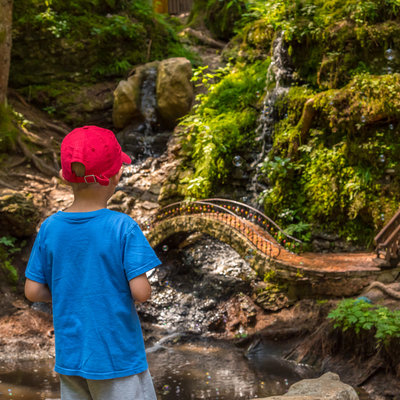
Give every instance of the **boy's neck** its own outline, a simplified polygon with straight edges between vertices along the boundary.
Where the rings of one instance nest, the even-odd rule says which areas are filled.
[[[70,207],[64,210],[66,212],[87,212],[96,211],[102,209],[107,208],[107,205],[84,204],[78,204],[74,202]]]
[[[82,190],[74,193],[74,203],[64,211],[69,212],[83,212],[98,211],[96,210],[107,208],[108,196],[101,196],[101,193],[96,193],[95,197],[90,191]]]

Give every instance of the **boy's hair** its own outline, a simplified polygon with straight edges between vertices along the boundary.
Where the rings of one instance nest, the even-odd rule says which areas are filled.
[[[71,169],[74,174],[79,177],[81,177],[85,176],[85,172],[86,170],[85,166],[81,163],[77,162],[73,162],[72,164],[71,162]],[[72,183],[71,181],[71,185],[74,191],[78,191],[86,188],[91,184],[89,183]]]
[[[73,162],[72,164],[71,162],[71,169],[75,174],[76,176],[81,177],[85,176],[85,170],[86,170],[85,166],[81,163],[77,162]]]
[[[117,174],[123,164],[130,164],[131,160],[129,156],[123,152],[113,132],[109,130],[95,126],[85,126],[73,130],[65,137],[61,145],[61,158],[62,174],[65,180],[71,183],[85,184],[94,183],[98,183],[103,186],[109,185],[109,178]]]

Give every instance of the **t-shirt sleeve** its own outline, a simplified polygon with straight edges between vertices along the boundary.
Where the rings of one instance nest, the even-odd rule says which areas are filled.
[[[134,224],[132,228],[128,233],[126,237],[124,252],[124,259],[123,263],[128,281],[152,269],[161,264],[161,263],[138,225]]]
[[[45,284],[48,283],[46,279],[44,269],[45,271],[45,262],[42,249],[41,242],[41,233],[40,231],[36,238],[31,252],[27,267],[25,273],[26,278],[30,279],[30,280]]]

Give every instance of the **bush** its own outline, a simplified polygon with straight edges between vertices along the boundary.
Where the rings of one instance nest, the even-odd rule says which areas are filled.
[[[17,244],[17,239],[13,237],[9,236],[0,237],[0,275],[3,275],[5,281],[12,285],[12,286],[16,286],[18,282],[18,273],[16,269],[12,263],[12,259],[15,254],[21,251],[21,247],[25,246],[25,242],[22,242],[20,248]]]
[[[338,307],[329,313],[328,317],[334,321],[334,328],[339,328],[344,332],[350,329],[358,334],[362,331],[370,331],[374,336],[378,346],[388,346],[391,340],[400,338],[400,310],[391,311],[386,307],[378,306],[374,306],[361,299],[346,299],[339,303]]]
[[[151,4],[147,0],[129,1],[116,1],[112,0],[102,1],[93,0],[89,1],[78,0],[67,2],[59,0],[37,1],[22,0],[15,3],[13,29],[14,33],[12,53],[13,61],[11,66],[10,83],[15,87],[39,84],[48,84],[53,78],[81,82],[91,80],[97,81],[123,75],[129,71],[134,65],[178,55],[193,56],[179,42],[174,25],[167,17],[153,12]]]

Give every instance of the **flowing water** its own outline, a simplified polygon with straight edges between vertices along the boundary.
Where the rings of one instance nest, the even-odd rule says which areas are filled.
[[[290,59],[287,49],[284,44],[283,32],[281,32],[274,41],[272,49],[272,59],[267,73],[266,80],[265,96],[263,102],[263,107],[258,120],[258,125],[256,131],[256,141],[260,143],[261,148],[257,156],[252,165],[255,170],[249,189],[252,194],[256,196],[268,188],[267,183],[260,181],[260,171],[264,160],[270,151],[273,145],[274,126],[277,122],[277,117],[275,107],[276,101],[284,96],[288,93],[290,85],[293,79],[292,74],[292,70],[290,64]],[[253,199],[255,205],[258,201]]]
[[[277,348],[272,344],[265,345],[263,349],[268,355],[261,360],[255,355],[244,356],[242,350],[231,344],[212,339],[190,337],[182,339],[175,343],[173,338],[153,352],[149,346],[148,357],[149,364],[156,390],[158,399],[180,399],[184,400],[199,399],[247,399],[282,394],[286,392],[289,385],[300,379],[293,368],[273,355]],[[0,367],[0,399],[48,400],[60,398],[57,374],[53,372],[53,361],[22,362],[10,372]],[[272,366],[266,369],[268,363]]]

